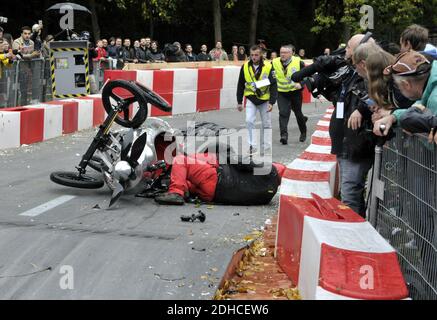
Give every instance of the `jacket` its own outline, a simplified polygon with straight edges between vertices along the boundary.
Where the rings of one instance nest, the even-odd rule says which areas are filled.
[[[431,69],[429,78],[421,99],[414,104],[416,105],[422,105],[429,109],[435,115],[437,115],[437,61],[434,61],[432,65],[432,69]],[[404,109],[400,110],[396,110],[393,114],[398,122],[400,121],[403,114],[407,112],[407,110]]]
[[[344,103],[344,115],[343,119],[337,119],[337,113],[338,101],[335,105],[335,110],[331,119],[329,131],[332,142],[332,149],[331,153],[343,158],[354,160],[360,160],[374,158],[374,151],[376,144],[376,138],[371,131],[372,125],[371,117],[372,113],[364,101],[367,95],[367,85],[364,80],[352,69],[349,76],[343,84],[342,93],[339,97],[339,101]],[[357,130],[348,129],[348,121],[350,117],[357,109],[363,117],[363,125]]]

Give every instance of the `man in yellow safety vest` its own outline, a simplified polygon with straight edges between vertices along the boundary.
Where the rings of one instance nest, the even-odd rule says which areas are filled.
[[[238,104],[237,109],[241,112],[244,110],[243,105],[243,96],[246,97],[246,120],[249,137],[249,143],[251,154],[256,153],[256,146],[254,140],[254,133],[256,117],[258,111],[262,121],[260,149],[260,155],[264,155],[271,154],[272,140],[272,134],[271,113],[277,98],[277,90],[276,81],[273,75],[273,69],[271,64],[262,58],[262,49],[258,46],[253,46],[250,51],[250,60],[243,65],[240,74],[237,92],[237,98]]]
[[[272,63],[277,83],[278,93],[278,105],[280,113],[279,121],[280,125],[281,143],[284,145],[288,144],[288,127],[291,111],[293,111],[297,119],[297,122],[301,133],[300,142],[305,142],[306,140],[307,128],[306,123],[309,119],[302,114],[302,105],[303,97],[302,90],[303,88],[301,84],[295,83],[291,80],[292,75],[306,66],[299,56],[294,56],[295,51],[294,46],[290,45],[281,46],[280,57],[274,59]]]

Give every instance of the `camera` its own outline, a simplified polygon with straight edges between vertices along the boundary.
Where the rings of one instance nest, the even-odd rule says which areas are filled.
[[[303,69],[292,76],[292,81],[297,82],[304,82],[311,93],[316,98],[321,95],[325,97],[329,101],[333,102],[337,100],[340,89],[342,84],[348,77],[353,68],[346,58],[346,49],[340,48],[332,53],[330,56],[324,55],[314,59],[314,64]],[[368,32],[359,44],[364,44],[372,37],[372,33]]]
[[[315,59],[313,65],[309,66],[294,74],[291,81],[298,82],[304,82],[311,93],[316,98],[321,95],[331,102],[336,100],[338,92],[342,84],[349,74],[352,68],[349,64],[345,57],[346,52],[345,49],[341,49],[335,52],[331,56],[323,55]]]
[[[179,50],[179,47],[173,44],[167,44],[164,46],[163,53],[165,55],[166,61],[171,62],[176,62],[177,60],[177,54]]]

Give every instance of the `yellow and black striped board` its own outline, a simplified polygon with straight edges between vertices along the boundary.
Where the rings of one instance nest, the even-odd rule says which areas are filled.
[[[91,93],[90,74],[90,66],[88,46],[88,41],[58,41],[50,43],[50,56],[51,70],[52,92],[53,97],[57,99],[74,98],[87,96]]]

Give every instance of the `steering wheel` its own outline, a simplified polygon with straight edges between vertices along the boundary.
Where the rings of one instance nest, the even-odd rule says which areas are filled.
[[[116,117],[115,122],[120,125],[127,128],[139,128],[147,118],[148,114],[148,100],[142,89],[134,82],[123,80],[115,80],[108,83],[103,89],[102,96],[103,105],[107,113],[109,114],[114,110],[118,110],[120,114]],[[136,113],[131,107],[134,103],[138,103],[138,109]]]

